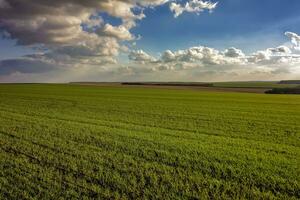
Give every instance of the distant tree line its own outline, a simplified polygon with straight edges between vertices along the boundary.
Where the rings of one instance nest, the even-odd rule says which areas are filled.
[[[299,87],[297,88],[274,88],[265,92],[267,94],[300,94],[300,89]]]
[[[194,86],[209,87],[213,87],[213,84],[211,83],[204,83],[190,82],[192,83],[186,82],[123,82],[120,84],[125,85],[137,85],[160,86]]]
[[[280,84],[300,84],[300,80],[283,80],[278,83]]]

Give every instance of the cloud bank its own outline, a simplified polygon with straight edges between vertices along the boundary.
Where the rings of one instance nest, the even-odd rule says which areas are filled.
[[[134,67],[130,70],[138,74],[141,68],[144,72],[146,67],[149,72],[165,71],[172,73],[183,74],[186,78],[189,77],[197,81],[197,77],[193,77],[194,74],[203,75],[211,74],[210,78],[228,74],[228,80],[238,77],[245,77],[249,80],[253,79],[257,80],[260,76],[268,79],[267,77],[275,78],[280,76],[282,77],[293,74],[298,77],[300,77],[300,55],[297,50],[299,43],[294,41],[300,38],[296,33],[287,32],[286,34],[291,40],[291,46],[281,46],[258,51],[250,54],[246,54],[240,49],[233,47],[221,51],[213,48],[202,46],[198,46],[176,51],[166,50],[158,59],[140,50],[139,52],[144,56],[139,56],[138,59],[129,56],[130,59],[136,63],[138,67]],[[198,77],[199,80],[204,77]],[[135,54],[137,50],[132,53]],[[142,68],[139,66],[145,66]]]

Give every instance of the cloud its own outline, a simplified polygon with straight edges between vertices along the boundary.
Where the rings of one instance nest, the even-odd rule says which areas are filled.
[[[26,58],[22,58],[18,59],[11,59],[0,61],[0,76],[13,74],[14,73],[25,73],[23,74],[32,73],[45,73],[53,70],[56,69],[56,66],[51,63],[36,59]]]
[[[242,50],[232,47],[230,48],[225,50],[224,55],[227,57],[237,58],[241,57],[245,57],[245,55],[242,51]]]
[[[130,60],[138,62],[143,62],[141,63],[148,62],[154,62],[156,59],[143,51],[144,50],[137,50],[135,51],[131,51],[128,57],[129,57]]]
[[[280,47],[273,48],[269,48],[265,50],[261,51],[258,51],[247,57],[248,62],[251,63],[263,65],[267,65],[282,64],[284,63],[292,65],[299,62],[299,59],[300,55],[296,54],[294,54],[290,48],[286,46],[278,46]]]
[[[123,26],[114,27],[109,24],[107,24],[99,30],[103,30],[104,35],[115,37],[122,40],[127,40],[132,39],[129,29],[135,26],[135,20],[141,19],[145,17],[142,12],[137,13],[133,12],[133,8],[139,8],[139,5],[146,6],[144,7],[158,5],[168,1],[157,1],[145,0],[141,2],[133,0],[106,0],[102,1],[88,0],[83,1],[75,0],[68,0],[64,1],[56,0],[51,1],[45,0],[36,1],[32,0],[25,1],[21,0],[1,0],[0,15],[0,27],[10,33],[11,39],[17,39],[19,45],[34,45],[38,44],[51,45],[58,45],[73,44],[86,41],[87,40],[94,40],[98,38],[95,37],[96,31],[89,29],[88,33],[83,27],[91,28],[89,27],[100,28],[104,20],[99,17],[95,17],[101,12],[105,12],[114,17],[120,18],[123,22]]]
[[[21,45],[36,49],[37,48],[44,53],[36,55],[46,60],[50,60],[60,65],[88,64],[93,65],[108,64],[115,63],[120,52],[127,48],[121,42],[136,40],[135,36],[130,33],[131,29],[135,26],[136,20],[144,19],[143,8],[157,6],[168,2],[168,0],[104,0],[100,1],[94,0],[50,0],[25,0],[0,0],[0,29],[11,39],[16,40],[18,45]],[[121,20],[121,25],[117,26],[113,26],[102,19],[99,13],[106,13]]]
[[[63,1],[59,0],[26,0],[0,0],[0,26],[2,37],[5,32],[5,37],[16,40],[17,44],[37,50],[38,53],[22,57],[14,61],[8,60],[1,61],[5,64],[2,71],[12,72],[17,69],[21,73],[35,72],[32,68],[28,67],[28,63],[33,63],[34,66],[44,64],[48,67],[48,62],[60,68],[64,67],[68,69],[72,67],[84,66],[110,66],[117,63],[119,53],[130,52],[129,45],[125,46],[125,41],[134,43],[141,36],[135,37],[131,32],[132,28],[136,26],[136,21],[146,17],[143,12],[144,8],[158,6],[170,2],[170,0],[105,0],[101,1],[93,0],[67,0]],[[204,9],[212,10],[215,5],[209,2],[193,0],[187,3],[183,11],[192,12],[200,12]],[[141,63],[156,62],[156,59],[142,51],[132,51],[129,56],[132,61]],[[101,17],[100,13],[106,13],[121,20],[121,24],[117,26],[113,26],[107,22]],[[8,70],[7,62],[9,62],[12,70]],[[21,62],[25,63],[21,68]],[[27,66],[29,71],[24,70]],[[14,62],[16,65],[15,69],[13,66]]]
[[[289,47],[284,46],[280,46],[276,48],[270,48],[266,50],[269,51],[275,54],[288,54],[292,53],[292,52]]]
[[[166,50],[159,58],[155,58],[141,50],[139,52],[143,55],[147,55],[146,58],[152,58],[150,59],[139,59],[144,61],[137,66],[134,67],[138,69],[131,70],[132,74],[142,67],[140,64],[143,64],[143,67],[148,69],[146,73],[151,74],[159,72],[170,72],[180,74],[184,77],[191,73],[204,74],[207,76],[211,75],[211,78],[217,77],[221,77],[221,74],[233,75],[240,78],[245,77],[254,78],[252,77],[268,79],[271,77],[284,76],[282,75],[292,74],[300,76],[299,70],[300,60],[300,54],[295,53],[294,51],[287,46],[281,46],[273,48],[269,48],[252,53],[246,54],[241,50],[234,47],[231,47],[223,51],[213,48],[202,46],[197,46],[186,49],[174,51]]]
[[[156,59],[141,50],[138,52],[142,52],[148,57],[152,57],[151,61],[156,60],[156,62],[151,64],[159,65],[158,69],[178,69],[178,68],[182,69],[187,68],[200,67],[214,65],[218,65],[237,64],[235,63],[243,64],[245,59],[245,55],[243,54],[241,50],[234,48],[227,49],[223,52],[213,48],[202,46],[193,47],[183,50],[173,51],[169,50],[165,51],[159,59]],[[146,62],[150,60],[144,59],[142,60]]]
[[[174,17],[178,17],[179,16],[184,12],[189,12],[198,14],[204,11],[205,10],[209,10],[210,12],[215,9],[218,3],[213,3],[209,1],[199,0],[191,0],[187,2],[186,3],[184,6],[180,4],[173,2],[170,5],[170,9],[173,13],[174,11]]]
[[[174,58],[172,61],[172,62],[176,61],[190,63],[197,62],[214,64],[218,64],[221,55],[220,55],[218,50],[212,48],[201,46],[197,46],[199,47],[192,47],[188,49],[185,50],[181,50],[173,52]]]
[[[143,6],[150,6],[148,5],[152,6],[155,6],[164,4],[170,1],[168,0],[136,0],[137,3]]]
[[[1,61],[0,67],[1,81],[7,80],[9,74],[10,80],[25,80],[48,81],[52,82],[59,81],[79,81],[83,80],[122,81],[151,81],[155,80],[160,81],[213,81],[236,80],[257,80],[262,79],[266,80],[292,78],[296,78],[300,76],[300,54],[287,46],[281,46],[273,48],[269,48],[252,53],[246,54],[241,50],[233,47],[223,50],[202,46],[197,46],[175,51],[167,50],[158,57],[154,57],[142,50],[129,51],[129,62],[124,64],[118,64],[114,56],[121,47],[116,38],[112,37],[103,37],[99,44],[83,44],[64,46],[60,46],[48,52],[29,55],[19,59],[7,60]],[[100,44],[109,46],[99,47]],[[47,73],[49,77],[45,77]]]
[[[5,1],[7,0],[0,0],[0,8],[8,8],[11,6]]]
[[[127,28],[121,25],[116,27],[109,24],[107,24],[102,28],[98,29],[97,32],[100,35],[102,35],[110,37],[114,37],[120,40],[129,41],[134,39],[134,37],[129,31]]]
[[[291,39],[292,44],[293,44],[295,49],[298,50],[300,50],[300,36],[298,34],[291,32],[286,32],[285,35]]]
[[[299,73],[300,56],[298,51],[300,50],[300,37],[297,33],[285,32],[286,36],[290,38],[292,46],[281,46],[262,50],[247,55],[240,49],[233,47],[223,50],[202,46],[191,47],[183,50],[167,50],[158,57],[154,57],[142,50],[131,50],[132,44],[141,37],[132,34],[132,29],[136,26],[136,22],[146,17],[143,12],[145,8],[158,6],[170,2],[170,8],[176,18],[185,12],[189,12],[198,14],[205,10],[211,11],[216,8],[217,3],[203,0],[190,0],[184,5],[168,0],[58,0],[0,0],[0,24],[1,34],[17,41],[17,44],[33,48],[37,53],[29,55],[16,59],[0,60],[0,75],[2,81],[4,76],[11,77],[38,77],[34,80],[70,80],[82,77],[94,79],[100,78],[106,80],[123,80],[123,78],[134,80],[136,76],[142,79],[160,79],[196,80],[201,76],[208,78],[213,76],[220,79],[225,76],[245,77],[249,74],[258,74],[267,78],[269,74]],[[112,25],[101,17],[100,13],[106,13],[112,17],[120,18],[120,25]],[[129,62],[119,62],[124,54],[128,54]],[[49,79],[45,77],[49,74]]]

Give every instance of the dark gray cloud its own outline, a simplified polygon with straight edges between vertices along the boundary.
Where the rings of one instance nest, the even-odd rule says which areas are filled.
[[[56,66],[50,63],[40,60],[33,59],[27,58],[22,58],[18,59],[12,59],[4,60],[0,61],[0,76],[13,74],[14,73],[43,73],[51,71],[57,68],[56,67]]]

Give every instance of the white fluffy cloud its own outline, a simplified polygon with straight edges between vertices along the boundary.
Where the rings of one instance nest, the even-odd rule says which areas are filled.
[[[129,59],[137,62],[143,62],[141,63],[150,62],[154,62],[155,60],[155,58],[146,53],[142,50],[137,50],[135,51],[131,51],[129,55]]]
[[[209,10],[210,12],[215,9],[218,3],[217,2],[215,3],[209,1],[201,0],[191,0],[185,3],[187,4],[183,5],[173,2],[170,4],[170,9],[173,13],[174,11],[174,16],[176,17],[180,16],[183,12],[187,12],[196,13],[198,14],[204,11],[205,10]]]
[[[151,57],[151,61],[155,60],[157,61],[151,65],[157,65],[159,70],[159,68],[164,69],[178,69],[178,68],[182,69],[187,68],[200,67],[214,65],[220,65],[237,64],[235,63],[243,64],[246,58],[242,51],[234,48],[226,49],[223,53],[216,49],[202,46],[198,46],[196,47],[192,47],[188,49],[175,51],[174,52],[170,50],[165,51],[159,59],[154,58],[150,56],[141,50],[138,52],[142,52],[148,56],[146,57]],[[149,59],[143,59],[144,62],[150,61]],[[136,59],[132,59],[130,55],[129,59],[136,61]]]
[[[291,32],[286,32],[285,35],[290,38],[293,45],[294,45],[294,49],[299,50],[300,50],[300,36],[298,34]]]
[[[102,35],[110,37],[114,37],[120,40],[124,40],[124,41],[128,40],[129,41],[134,39],[134,37],[129,31],[127,28],[121,25],[116,27],[109,24],[107,24],[102,28],[100,28],[97,32],[100,34],[98,35]]]
[[[242,51],[242,50],[232,47],[230,48],[225,50],[224,55],[227,57],[237,58],[240,57],[245,57],[245,55]]]

